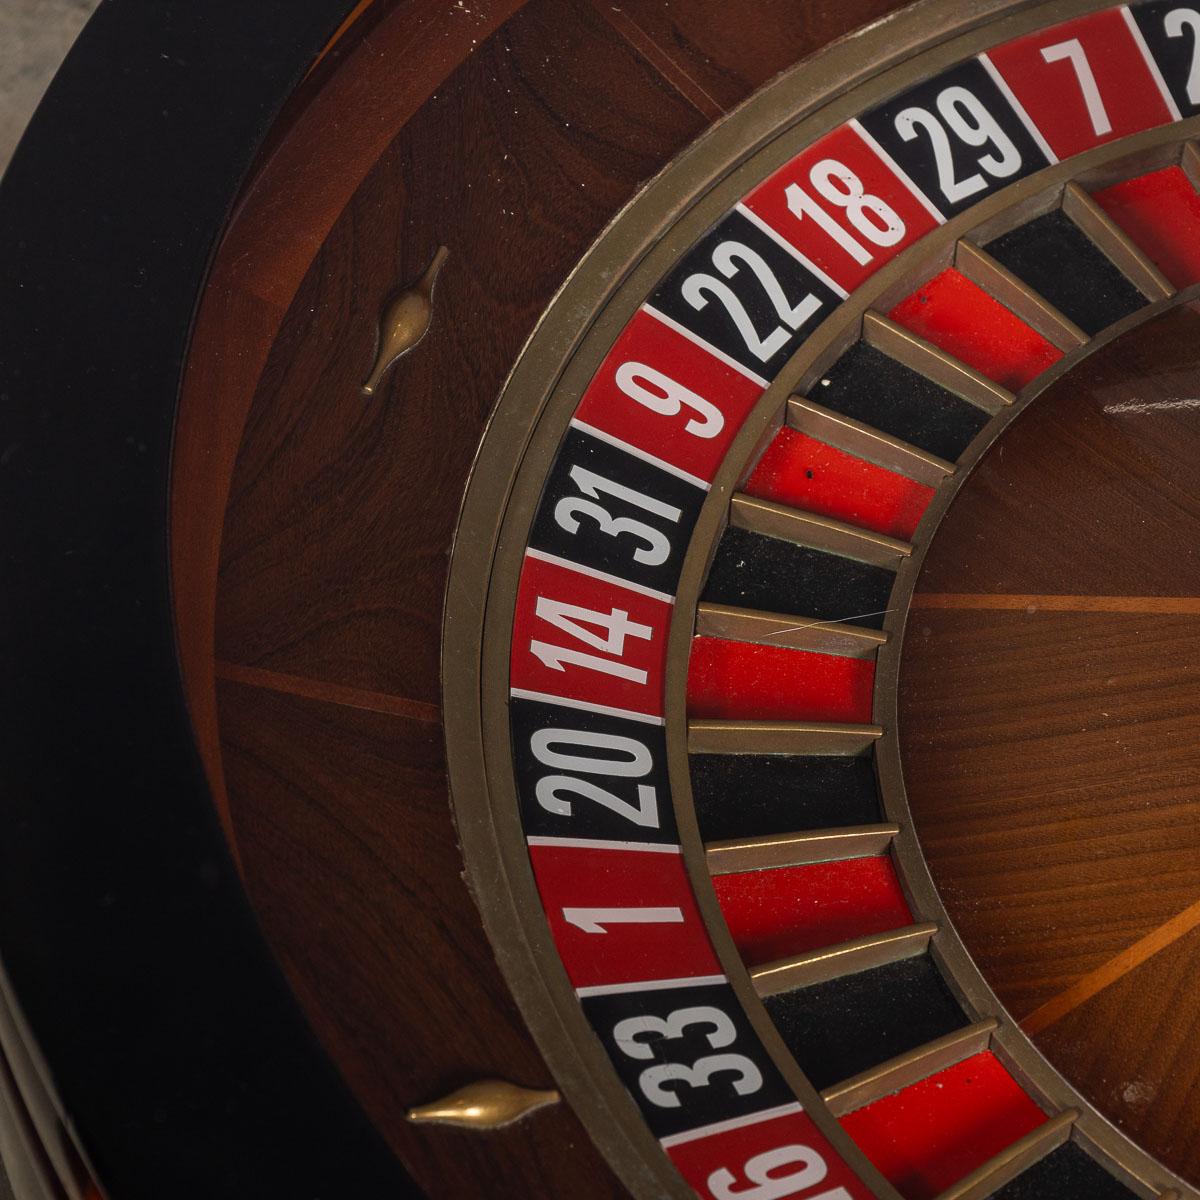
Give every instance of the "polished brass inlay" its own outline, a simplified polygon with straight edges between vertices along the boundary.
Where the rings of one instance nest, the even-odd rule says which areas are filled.
[[[1165,299],[1175,295],[1175,289],[1158,268],[1100,206],[1088,192],[1073,181],[1065,185],[1062,205],[1063,211],[1143,293],[1150,300]]]
[[[753,968],[750,975],[758,994],[764,998],[798,988],[824,982],[922,954],[937,931],[937,924],[927,922],[877,934],[873,934]]]
[[[702,601],[697,610],[696,635],[859,658],[870,658],[887,640],[887,634],[880,631],[846,624],[764,612]]]
[[[68,1194],[63,1184],[45,1159],[33,1121],[6,1061],[0,1055],[0,1149],[4,1154],[3,1164],[10,1185],[23,1197],[55,1197]],[[6,1188],[4,1195],[11,1195]]]
[[[559,1091],[528,1089],[503,1080],[487,1079],[469,1084],[438,1100],[410,1108],[406,1119],[413,1124],[435,1124],[479,1131],[488,1131],[512,1124],[538,1109],[561,1101]]]
[[[787,422],[790,427],[837,448],[930,487],[937,487],[956,470],[954,464],[863,423],[825,408],[811,398],[795,396],[788,401]]]
[[[1200,190],[1200,148],[1195,141],[1188,141],[1183,146],[1179,165],[1194,187]],[[1168,1194],[1164,1193],[1164,1197]]]
[[[709,842],[706,846],[706,859],[710,872],[715,875],[738,873],[872,856],[883,853],[900,830],[897,824],[877,824]]]
[[[1060,350],[1067,351],[1086,344],[1089,339],[1087,334],[1022,280],[1011,272],[984,250],[965,238],[956,247],[955,266],[961,274],[993,297]]]
[[[432,316],[432,300],[435,283],[449,252],[446,246],[440,246],[423,275],[417,282],[395,295],[386,306],[380,318],[375,361],[369,377],[362,386],[363,393],[368,396],[373,395],[384,374],[403,356],[415,348],[428,330]]]
[[[1049,1119],[1035,1130],[1011,1145],[939,1195],[938,1200],[984,1200],[1067,1141],[1080,1114],[1073,1108],[1064,1111]]]
[[[821,756],[856,756],[866,753],[884,732],[880,726],[830,723],[761,721],[691,720],[688,724],[687,751],[693,754],[766,754]]]
[[[822,1091],[822,1099],[838,1118],[931,1076],[987,1049],[998,1022],[996,1018],[987,1018],[907,1052]]]
[[[739,493],[731,501],[729,518],[732,525],[745,530],[895,570],[901,561],[911,555],[913,549],[909,544],[882,534],[852,526],[837,520]]]
[[[0,1147],[15,1195],[40,1195],[88,1198],[101,1196],[95,1181],[98,1176],[84,1148],[78,1142],[62,1098],[55,1089],[51,1072],[21,1010],[9,978],[0,962]]]
[[[867,344],[993,415],[1012,403],[1015,398],[1011,392],[964,363],[877,312],[869,311],[863,315],[863,337]]]

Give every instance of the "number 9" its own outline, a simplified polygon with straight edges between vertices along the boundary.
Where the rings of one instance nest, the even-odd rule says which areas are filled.
[[[654,368],[633,361],[622,364],[615,374],[616,383],[623,393],[644,406],[663,415],[675,415],[685,407],[692,409],[701,419],[692,418],[687,421],[684,431],[704,439],[710,439],[720,434],[725,422],[720,410],[713,404]]]

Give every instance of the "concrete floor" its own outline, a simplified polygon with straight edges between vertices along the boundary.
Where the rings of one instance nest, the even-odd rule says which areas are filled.
[[[58,66],[90,14],[97,6],[98,0],[0,0],[0,173],[7,164],[23,130]],[[0,1200],[14,1200],[11,1189],[0,1163]]]
[[[97,6],[98,0],[0,0],[0,171],[6,165],[23,129],[55,71],[90,14]]]

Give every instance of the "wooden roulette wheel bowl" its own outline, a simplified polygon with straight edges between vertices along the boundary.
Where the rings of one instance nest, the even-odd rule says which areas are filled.
[[[1185,752],[1143,794],[1162,821],[1137,822],[1124,775],[1097,799],[1072,774],[1058,834],[1037,838],[1034,878],[1012,879],[1020,769],[1071,772],[1081,751],[1041,745],[1036,714],[1004,707],[988,670],[1042,671],[1047,634],[929,596],[1018,594],[977,555],[977,529],[999,521],[1026,596],[1058,595],[1071,569],[1093,571],[1070,595],[1187,597],[1190,567],[1106,521],[1112,554],[1027,556],[1041,511],[1065,512],[1117,442],[1167,545],[1188,532],[1195,476],[1164,430],[1191,436],[1186,404],[1161,427],[1105,425],[1094,404],[1168,403],[1190,375],[1200,219],[1185,5],[1153,1],[1127,11],[1090,3],[687,4],[310,0],[209,14],[176,4],[102,8],[56,81],[0,194],[4,430],[7,791],[0,914],[4,1133],[23,1195],[515,1195],[867,1198],[1195,1196],[1182,1041],[1022,1024],[1190,903]],[[1186,606],[1121,642],[1143,679],[1172,681],[1127,720],[1189,729]],[[1127,874],[1072,872],[1073,821],[1108,822]],[[1181,1031],[1181,958],[1139,1012]],[[1112,1096],[1105,1053],[1131,1063],[1160,1103]],[[992,470],[1016,446],[1016,501],[996,500]],[[1162,885],[1123,903],[1161,839]],[[973,771],[993,790],[964,813],[958,788]],[[1039,918],[1012,929],[995,888]],[[1114,987],[1097,1002],[1115,1025],[1131,1008]],[[1077,637],[1111,636],[1084,605]],[[1179,376],[1142,397],[1164,358]]]

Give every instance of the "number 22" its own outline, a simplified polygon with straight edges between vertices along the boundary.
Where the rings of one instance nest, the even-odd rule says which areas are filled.
[[[689,276],[682,285],[682,295],[694,309],[700,310],[706,307],[710,295],[722,303],[746,345],[757,358],[765,363],[785,346],[792,334],[820,309],[821,301],[816,295],[810,293],[796,305],[791,304],[771,268],[758,252],[740,242],[728,241],[718,244],[712,255],[713,266],[727,279],[732,279],[738,272],[740,263],[746,265],[756,277],[782,323],[765,337],[760,336],[741,298],[724,280],[710,274],[700,273]]]
[[[1200,104],[1200,13],[1193,9],[1177,8],[1167,13],[1164,19],[1164,30],[1168,37],[1175,38],[1185,36],[1190,31],[1192,39],[1192,57],[1186,86],[1187,98],[1191,104]]]

